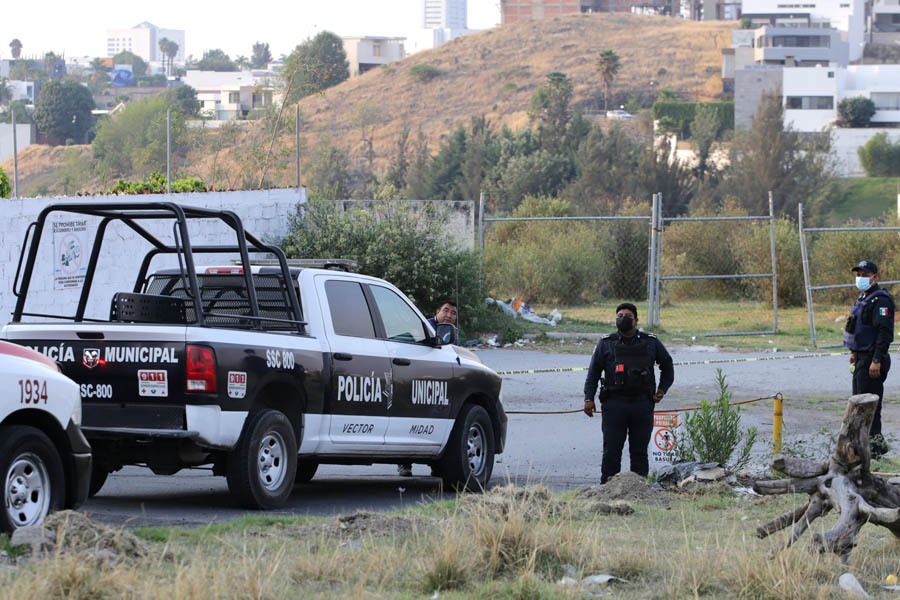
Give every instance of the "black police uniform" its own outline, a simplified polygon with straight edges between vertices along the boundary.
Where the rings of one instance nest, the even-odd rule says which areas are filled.
[[[882,430],[881,413],[884,384],[892,362],[888,350],[894,334],[894,317],[895,307],[893,299],[887,291],[875,284],[859,296],[852,308],[843,333],[843,343],[855,356],[852,384],[852,394],[870,393],[878,395],[879,401],[870,429],[870,437],[880,434]],[[872,361],[881,363],[880,377],[872,379],[869,375],[869,368]]]
[[[652,334],[639,331],[630,337],[615,333],[604,336],[597,345],[593,353],[584,388],[584,400],[593,400],[601,378],[601,373],[605,373],[604,383],[599,396],[602,415],[603,449],[601,472],[601,484],[621,470],[621,458],[626,436],[629,440],[630,470],[645,477],[649,471],[647,450],[653,430],[654,395],[656,391],[654,363],[659,365],[661,373],[659,387],[665,394],[674,381],[673,360],[661,342]]]

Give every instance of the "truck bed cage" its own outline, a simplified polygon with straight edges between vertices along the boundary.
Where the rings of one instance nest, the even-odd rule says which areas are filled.
[[[283,251],[277,246],[266,244],[245,230],[239,216],[232,211],[180,205],[173,202],[105,202],[101,203],[60,203],[48,205],[27,228],[13,284],[13,293],[18,297],[11,321],[20,322],[23,316],[52,317],[70,319],[76,322],[97,322],[84,317],[106,229],[111,222],[120,221],[152,246],[143,259],[134,288],[134,293],[138,293],[147,282],[150,263],[155,256],[162,254],[173,254],[177,256],[185,294],[190,299],[202,298],[194,261],[194,253],[238,253],[243,270],[242,276],[249,314],[214,315],[204,309],[204,302],[195,302],[191,311],[195,323],[200,326],[215,326],[207,317],[226,316],[230,322],[241,321],[248,322],[256,329],[263,329],[263,323],[270,321],[288,325],[302,335],[306,332],[296,287],[287,283],[291,281],[290,269]],[[97,217],[101,218],[95,234],[75,315],[70,317],[23,312],[44,228],[49,214],[57,212]],[[259,301],[251,267],[250,252],[271,253],[281,268],[282,287],[290,308],[289,319],[277,318],[260,313]],[[192,247],[189,237],[187,222],[193,219],[217,219],[234,231],[237,242],[233,245]],[[142,226],[140,220],[173,220],[174,245],[165,243]]]

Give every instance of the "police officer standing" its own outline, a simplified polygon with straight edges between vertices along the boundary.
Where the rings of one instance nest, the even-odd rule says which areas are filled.
[[[861,292],[853,306],[843,334],[843,343],[851,351],[850,358],[852,377],[852,391],[853,395],[867,393],[876,394],[880,399],[870,429],[870,444],[873,457],[879,457],[887,452],[888,447],[882,435],[881,409],[884,385],[891,363],[888,350],[894,334],[894,320],[895,304],[890,294],[878,285],[878,268],[872,261],[863,260],[851,270],[856,273],[856,286]]]
[[[616,310],[616,333],[605,335],[597,345],[593,353],[584,388],[584,412],[591,418],[596,409],[594,398],[600,381],[601,387],[599,397],[602,415],[603,450],[601,472],[601,485],[620,471],[622,451],[627,437],[629,442],[630,470],[645,477],[649,473],[648,448],[652,434],[654,407],[662,398],[674,381],[674,370],[672,358],[656,336],[637,329],[637,309],[633,303],[621,303]],[[658,388],[655,382],[654,363],[659,365],[661,374]]]

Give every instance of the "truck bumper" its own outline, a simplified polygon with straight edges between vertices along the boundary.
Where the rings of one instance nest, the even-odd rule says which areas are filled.
[[[68,507],[76,508],[85,501],[88,497],[92,464],[92,456],[90,447],[80,428],[74,423],[70,421],[67,427],[66,432],[72,452],[72,460],[70,477],[71,485],[68,495]]]

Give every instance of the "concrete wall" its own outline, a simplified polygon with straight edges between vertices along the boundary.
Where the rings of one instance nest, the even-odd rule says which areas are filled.
[[[0,164],[13,156],[13,128],[11,124],[0,124]],[[20,124],[16,123],[16,145],[19,153],[34,142],[33,131],[33,126],[30,124]],[[13,172],[7,173],[12,181],[13,177]]]
[[[735,71],[735,127],[747,129],[751,128],[752,120],[758,109],[763,93],[771,93],[782,84],[782,66],[768,67],[758,66]]]
[[[886,133],[888,141],[895,144],[900,142],[900,130],[891,128],[867,128],[863,129],[835,128],[832,132],[833,150],[837,163],[837,174],[842,177],[865,177],[866,174],[860,163],[858,155],[858,148],[864,145],[874,136],[880,133]]]

